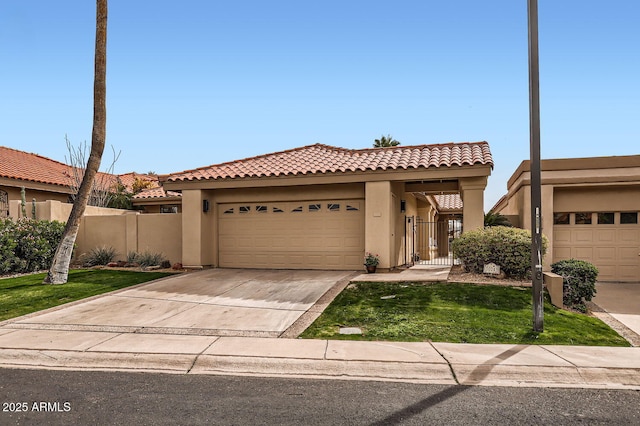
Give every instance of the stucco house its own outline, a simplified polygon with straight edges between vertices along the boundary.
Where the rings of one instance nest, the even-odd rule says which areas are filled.
[[[564,259],[574,258],[592,262],[599,270],[599,281],[611,281],[636,282],[640,280],[640,155],[542,160],[542,232],[548,237],[550,244],[543,266],[547,271],[552,263]],[[530,205],[531,184],[529,161],[523,161],[510,178],[507,185],[508,193],[497,202],[492,211],[508,216],[514,225],[531,230]]]
[[[419,216],[424,221],[441,221],[449,215],[460,215],[464,231],[482,227],[484,192],[493,164],[488,142],[475,142],[365,149],[347,149],[318,144],[190,170],[161,177],[163,189],[169,193],[180,193],[182,214],[182,263],[189,267],[273,268],[358,270],[362,268],[363,254],[368,251],[380,255],[380,269],[388,269],[406,263],[408,253],[421,248],[414,240],[414,226]],[[421,257],[433,255],[428,247],[422,247]],[[429,245],[438,246],[438,237],[433,235]]]

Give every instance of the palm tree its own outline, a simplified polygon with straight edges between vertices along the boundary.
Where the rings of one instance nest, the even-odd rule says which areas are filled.
[[[375,138],[373,148],[391,147],[400,145],[400,142],[394,139],[391,135],[387,135],[387,136],[382,135],[380,139],[376,139]]]
[[[91,149],[83,179],[73,204],[72,209],[60,242],[58,246],[50,269],[44,282],[52,284],[62,284],[67,282],[70,263],[81,219],[83,215],[90,195],[93,182],[100,166],[101,160],[105,145],[106,133],[106,53],[108,0],[97,0],[96,7],[96,29],[95,52],[94,85],[94,107]]]
[[[494,212],[490,211],[491,212],[486,213],[484,217],[484,227],[501,226],[511,227],[513,226],[507,217],[499,213]]]

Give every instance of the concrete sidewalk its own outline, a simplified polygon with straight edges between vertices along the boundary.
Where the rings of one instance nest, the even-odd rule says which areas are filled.
[[[224,337],[208,336],[21,329],[4,326],[0,331],[0,367],[88,370],[109,370],[190,374],[241,375],[414,382],[419,383],[504,386],[640,389],[640,348],[458,344],[429,342],[411,343],[259,338],[255,337]]]

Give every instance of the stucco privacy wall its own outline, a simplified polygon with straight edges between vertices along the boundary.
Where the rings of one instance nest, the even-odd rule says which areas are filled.
[[[72,210],[72,204],[55,200],[49,200],[42,202],[36,202],[36,220],[54,220],[66,222]],[[136,214],[129,210],[125,210],[91,206],[86,206],[84,216],[113,216],[129,214]],[[21,201],[17,200],[10,200],[10,217],[16,219],[22,217]],[[32,217],[32,202],[27,201],[26,205],[27,217]]]
[[[76,242],[75,256],[78,258],[96,247],[109,246],[114,248],[118,252],[117,260],[126,260],[127,254],[131,252],[145,252],[162,253],[171,263],[182,262],[182,214],[130,214],[115,216],[85,216],[82,221]]]
[[[181,262],[182,256],[182,214],[139,214],[134,211],[87,206],[81,222],[76,242],[75,256],[76,258],[96,247],[111,246],[118,252],[118,258],[124,260],[130,251],[142,252],[146,251],[162,253],[172,263]],[[52,200],[36,203],[36,220],[54,220],[65,222],[68,218],[73,205]],[[10,204],[11,217],[15,219],[21,217],[21,210],[20,201],[12,200]],[[31,218],[32,204],[27,202],[27,216]]]

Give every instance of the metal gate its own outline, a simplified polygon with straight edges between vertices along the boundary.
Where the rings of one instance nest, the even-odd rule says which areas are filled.
[[[435,222],[431,222],[425,221],[420,218],[411,217],[407,217],[406,224],[406,238],[405,263],[410,264],[435,265],[454,265],[459,263],[458,259],[455,259],[451,250],[451,242],[462,234],[462,221],[460,217],[450,217],[446,219]]]

